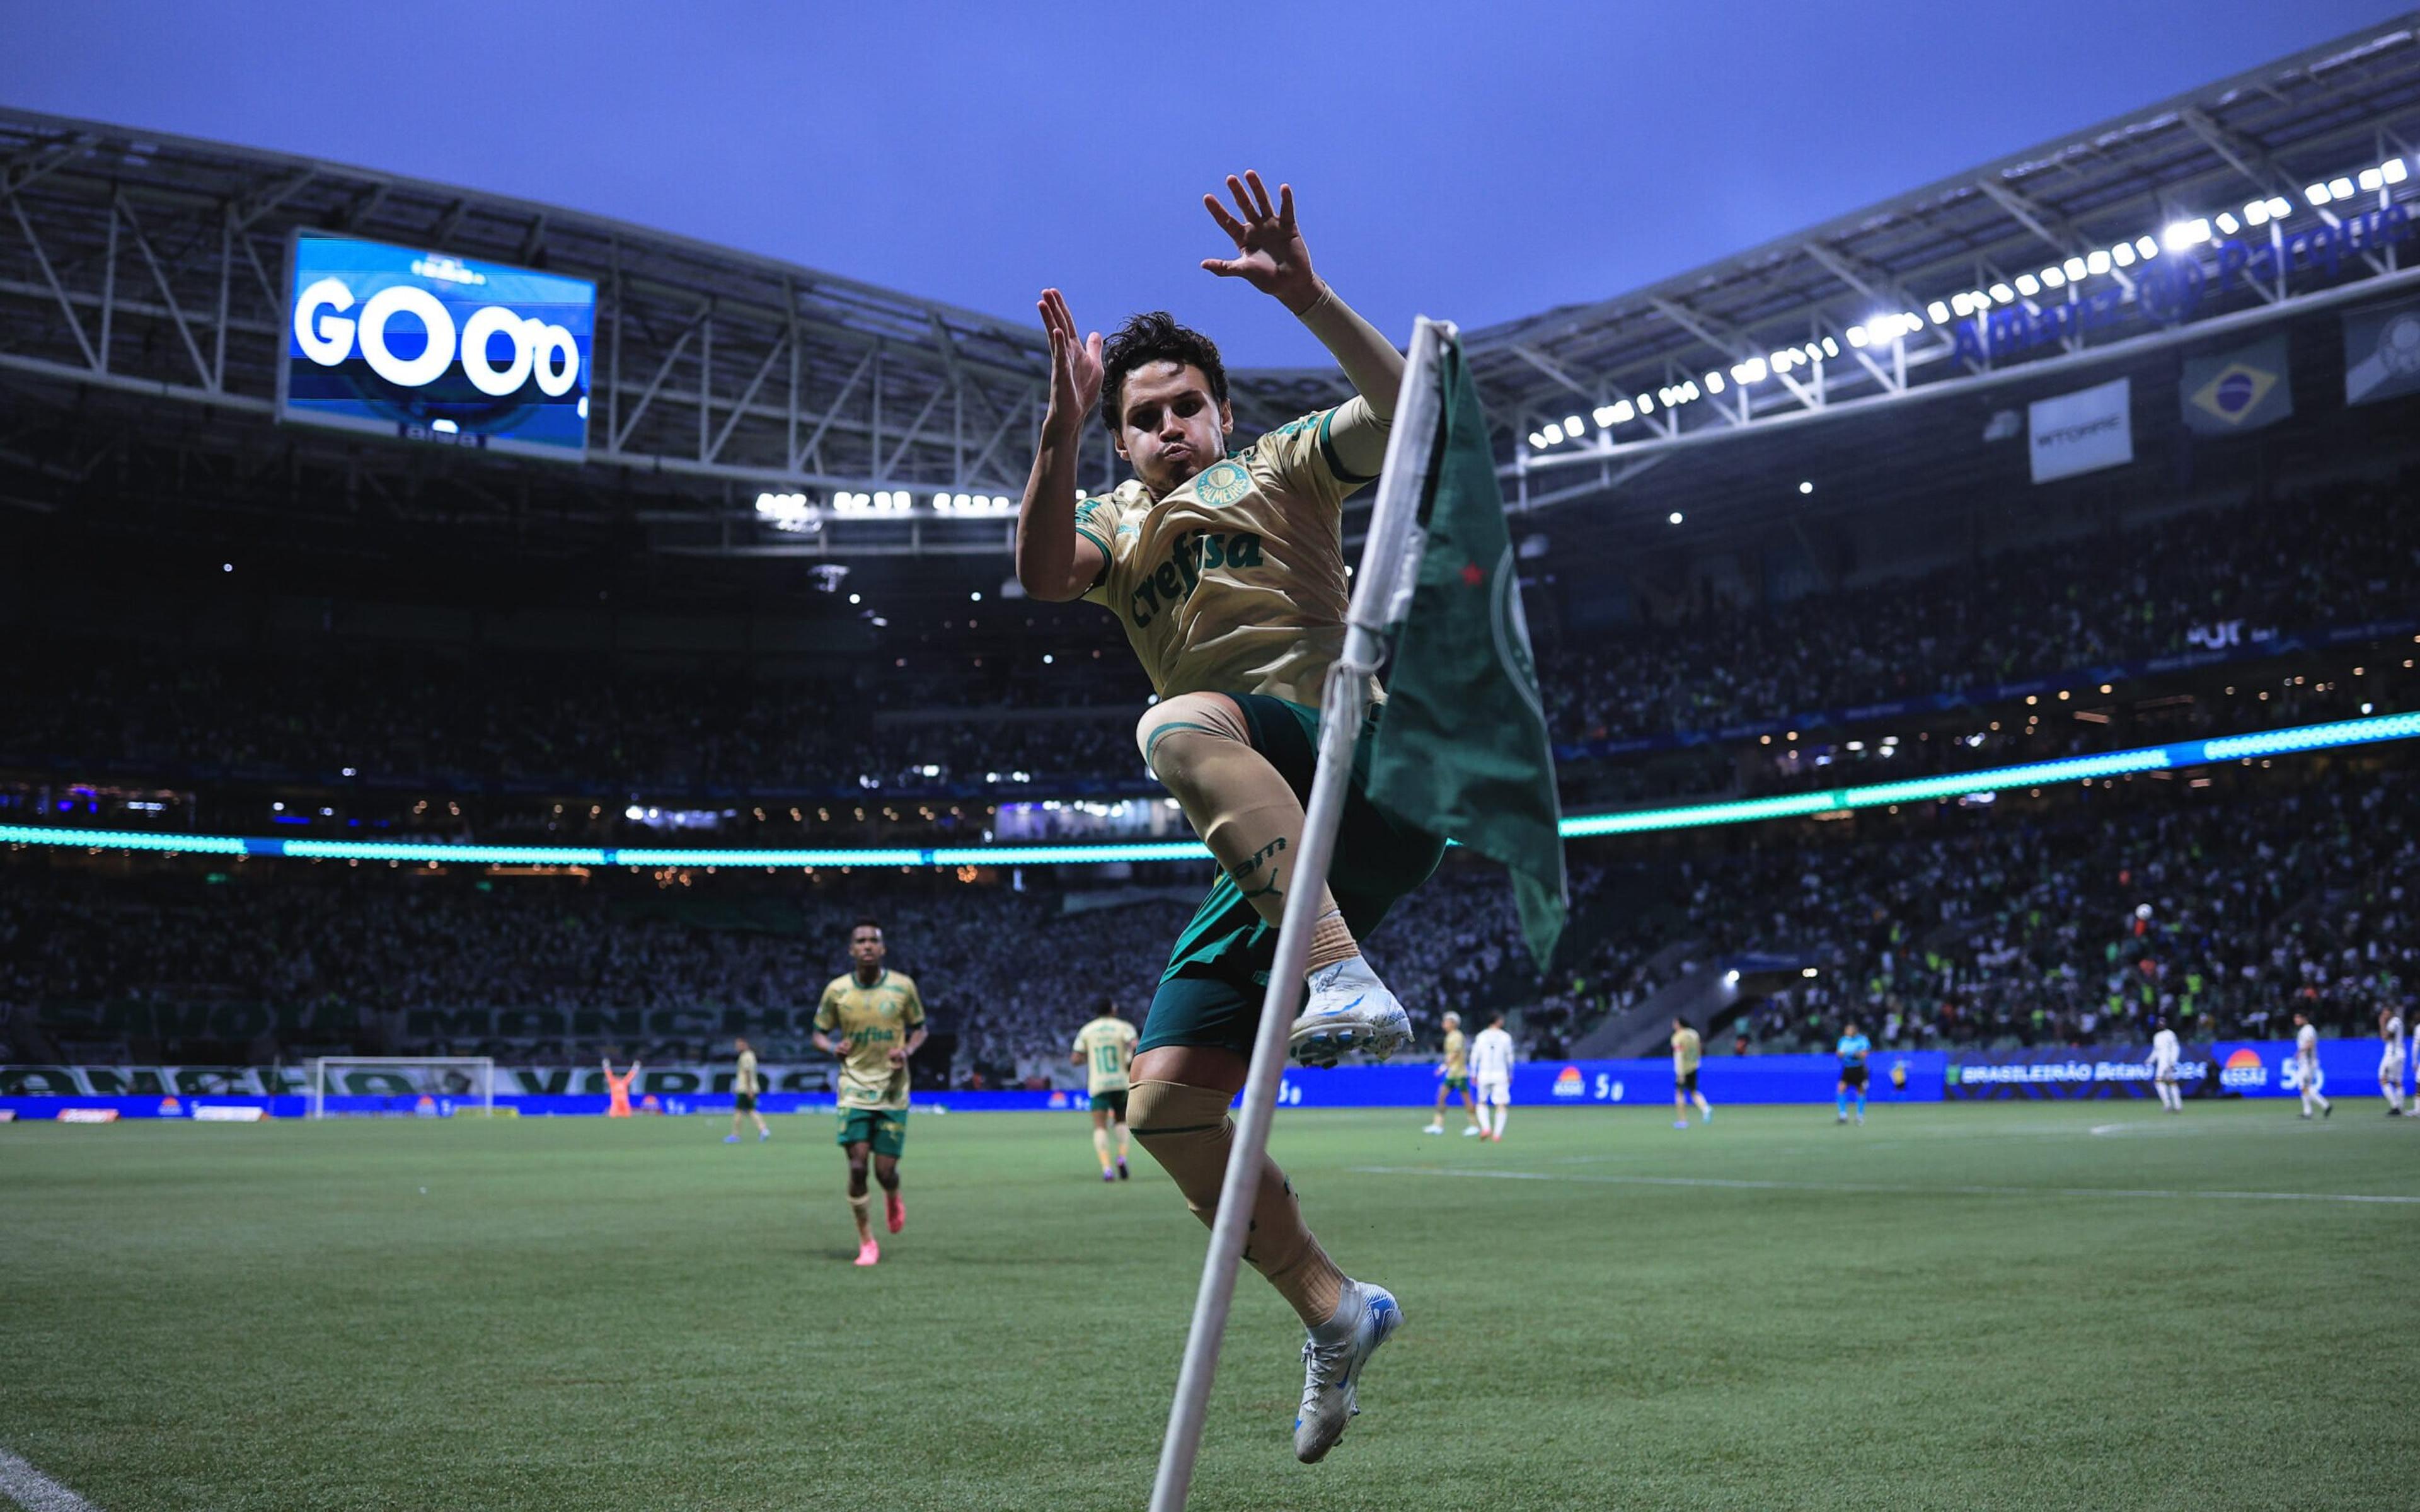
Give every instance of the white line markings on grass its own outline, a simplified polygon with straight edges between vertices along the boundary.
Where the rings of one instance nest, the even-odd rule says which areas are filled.
[[[1607,1184],[1880,1195],[2035,1196],[2101,1198],[2333,1202],[2369,1205],[2420,1205],[2420,1196],[2170,1189],[2043,1188],[1960,1184],[1924,1186],[1743,1179],[1606,1175],[1422,1166],[1364,1166],[1353,1167],[1357,1173]]]
[[[91,1504],[35,1469],[31,1464],[7,1449],[0,1446],[0,1497],[7,1497],[27,1512],[99,1512]]]

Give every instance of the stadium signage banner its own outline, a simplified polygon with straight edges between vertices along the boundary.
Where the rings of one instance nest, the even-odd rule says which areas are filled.
[[[597,287],[584,280],[384,244],[298,231],[289,243],[288,318],[278,376],[278,419],[432,443],[580,462],[585,458]]]
[[[2155,1096],[2147,1045],[1952,1051],[1947,1057],[1947,1095],[1950,1100],[2009,1099],[2148,1098]],[[2179,1062],[2179,1085],[2187,1096],[2299,1097],[2298,1070],[2291,1041],[2221,1041],[2205,1048],[2188,1047]],[[2372,1040],[2321,1040],[2320,1074],[2333,1095],[2375,1093],[2380,1043]]]
[[[2029,405],[2029,443],[2032,481],[2039,484],[2133,462],[2131,430],[2131,378],[2121,378],[2090,388],[2038,401]]]
[[[2346,371],[2346,401],[2349,406],[2369,403],[2420,392],[2420,301],[2399,305],[2350,313],[2343,316]]]
[[[259,1106],[274,1117],[302,1117],[308,1103],[300,1072],[264,1068],[132,1068],[0,1066],[0,1103],[39,1118],[76,1105],[107,1107],[131,1118],[194,1118],[199,1105]],[[1541,1060],[1516,1066],[1512,1090],[1515,1103],[1534,1105],[1668,1106],[1675,1088],[1669,1057],[1637,1059]],[[346,1115],[440,1118],[477,1107],[460,1070],[389,1066],[345,1069],[328,1096],[329,1111]],[[1737,1103],[1806,1103],[1830,1101],[1838,1079],[1838,1061],[1830,1056],[1713,1057],[1702,1064],[1701,1085],[1712,1101]],[[1433,1103],[1440,1083],[1434,1064],[1289,1071],[1280,1086],[1280,1103],[1297,1107],[1423,1106]],[[609,1106],[600,1070],[591,1067],[499,1068],[496,1072],[495,1104],[532,1116],[597,1115]],[[733,1071],[726,1065],[647,1068],[632,1088],[634,1107],[650,1114],[729,1114]],[[1884,1101],[1941,1101],[1947,1058],[1938,1052],[1909,1052],[1873,1057],[1872,1097]],[[1043,1088],[999,1091],[919,1091],[914,1106],[940,1110],[1084,1110],[1090,1103],[1081,1089]],[[831,1110],[828,1065],[759,1068],[768,1088],[759,1104],[768,1114]],[[209,1104],[158,1088],[178,1085],[205,1088]]]
[[[2256,289],[2268,298],[2284,292],[2296,275],[2312,274],[2319,282],[2335,283],[2365,257],[2412,238],[2415,228],[2411,210],[2398,203],[2290,235],[2275,230],[2264,239],[2222,238],[2209,242],[2206,258],[2200,251],[2176,252],[2143,265],[2133,275],[2133,290],[2115,285],[2086,293],[2069,284],[2069,297],[2037,303],[2018,300],[1954,324],[1954,359],[1978,370],[2039,348],[2064,344],[2113,328],[2136,316],[2158,325],[2180,325],[2212,313],[2226,299]]]

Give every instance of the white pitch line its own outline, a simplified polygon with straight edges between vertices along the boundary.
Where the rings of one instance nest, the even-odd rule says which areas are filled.
[[[2376,1205],[2420,1205],[2420,1196],[2176,1189],[2040,1188],[1957,1184],[1928,1186],[1738,1179],[1603,1175],[1415,1166],[1356,1166],[1356,1173],[1573,1182],[1576,1183],[1888,1195],[2044,1196],[2054,1197],[2334,1202]]]
[[[40,1473],[22,1458],[0,1446],[0,1497],[7,1497],[27,1512],[99,1512],[92,1504]]]

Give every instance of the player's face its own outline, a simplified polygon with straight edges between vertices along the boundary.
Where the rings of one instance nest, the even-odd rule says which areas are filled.
[[[878,965],[885,957],[885,947],[880,930],[870,926],[861,926],[852,932],[849,949],[852,964],[861,966]]]
[[[1160,361],[1131,371],[1124,381],[1117,436],[1117,450],[1131,463],[1141,481],[1157,495],[1181,486],[1224,456],[1226,434],[1233,428],[1231,409],[1214,400],[1207,378],[1196,366]]]

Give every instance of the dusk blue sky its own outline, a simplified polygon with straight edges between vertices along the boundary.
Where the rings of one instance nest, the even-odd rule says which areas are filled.
[[[1312,363],[1318,347],[1274,304],[1196,266],[1227,246],[1198,203],[1223,173],[1250,166],[1294,184],[1317,267],[1345,297],[1398,335],[1422,312],[1479,326],[1562,303],[1606,297],[2397,14],[2379,0],[2037,0],[2022,8],[1904,0],[1695,0],[1673,4],[1041,5],[504,4],[0,3],[0,102],[306,154],[567,206],[792,260],[1033,324],[1035,291],[1057,283],[1088,326],[1162,305],[1212,332],[1239,364]]]

